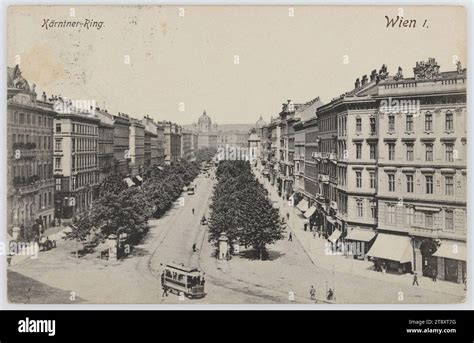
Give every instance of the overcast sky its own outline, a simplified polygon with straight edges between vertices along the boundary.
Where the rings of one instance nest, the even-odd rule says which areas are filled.
[[[466,17],[463,7],[403,7],[403,17],[416,20],[416,28],[386,28],[386,16],[397,17],[399,7],[294,7],[294,16],[289,16],[289,7],[185,7],[184,16],[180,16],[179,7],[101,7],[97,6],[75,7],[75,17],[70,17],[70,6],[58,7],[10,7],[8,18],[8,64],[13,67],[16,55],[20,57],[20,67],[30,84],[36,83],[38,93],[59,94],[73,99],[92,100],[112,113],[123,112],[139,118],[147,114],[158,120],[171,120],[181,124],[195,123],[203,110],[217,123],[254,123],[261,114],[266,121],[277,114],[286,98],[302,103],[319,96],[324,103],[353,87],[355,79],[386,63],[390,73],[395,73],[399,65],[403,68],[405,77],[412,77],[415,62],[435,56],[443,71],[454,70],[454,55],[466,64]],[[43,26],[44,20],[104,21],[103,29],[53,28],[46,30]],[[180,103],[184,103],[184,111],[180,111]],[[237,55],[240,63],[234,63]],[[426,27],[421,27],[426,18]]]

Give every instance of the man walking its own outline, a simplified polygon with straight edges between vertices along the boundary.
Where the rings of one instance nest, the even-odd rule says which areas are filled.
[[[432,281],[435,282],[437,281],[437,272],[436,268],[433,268],[432,273]]]
[[[316,291],[314,287],[312,286],[314,285],[311,285],[310,292],[310,296],[312,301],[316,301]]]
[[[415,271],[412,285],[413,285],[417,284],[415,285],[419,286],[417,273]]]
[[[292,241],[292,234],[290,231],[288,241]]]
[[[192,209],[192,215],[193,213],[193,216],[195,211],[193,207]]]

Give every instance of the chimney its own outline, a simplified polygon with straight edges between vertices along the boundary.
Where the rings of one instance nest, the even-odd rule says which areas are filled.
[[[355,82],[355,87],[356,89],[360,87],[360,81],[358,77]]]
[[[47,96],[45,92],[43,90],[42,97],[43,102],[46,102],[47,100]]]

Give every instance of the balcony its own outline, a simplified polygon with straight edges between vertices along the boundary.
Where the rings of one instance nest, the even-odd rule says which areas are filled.
[[[18,187],[27,186],[36,182],[39,181],[39,176],[37,175],[32,175],[34,176],[26,177],[16,177],[13,179],[13,183],[14,187]]]
[[[34,175],[29,177],[15,177],[13,180],[13,186],[17,192],[21,194],[25,194],[38,191],[40,189],[46,187],[52,187],[54,184],[54,179],[40,180],[39,175]]]
[[[16,149],[23,150],[31,150],[36,149],[36,143],[29,143],[31,142],[26,143],[20,142],[16,142],[18,143],[13,143],[13,147],[12,145],[13,150],[18,150]]]
[[[436,239],[442,238],[449,239],[454,239],[465,240],[467,235],[466,231],[447,231],[440,228],[429,228],[421,226],[413,225],[408,229],[409,235],[424,237]]]
[[[327,174],[319,174],[318,180],[321,182],[328,183],[329,181],[329,175]]]
[[[27,159],[35,158],[37,154],[36,149],[36,144],[34,143],[24,143],[18,142],[20,143],[14,143],[12,147],[13,158],[18,159],[26,158]]]
[[[321,159],[322,157],[322,153],[320,152],[313,152],[312,154],[312,158],[315,159]]]

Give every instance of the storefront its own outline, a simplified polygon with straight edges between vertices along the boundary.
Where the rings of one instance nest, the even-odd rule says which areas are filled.
[[[422,268],[422,275],[428,277],[433,277],[433,275],[437,274],[437,257],[432,255],[438,248],[437,244],[433,240],[429,239],[424,239],[421,243],[419,248],[421,256]]]
[[[357,254],[353,254],[353,257],[359,259],[366,259],[368,251],[369,251],[374,241],[376,234],[374,231],[365,229],[356,228],[352,228],[352,229],[348,231],[345,240],[346,242],[353,243],[357,244]]]
[[[326,215],[325,217],[326,221],[325,233],[325,237],[329,237],[336,229],[336,220],[332,217],[330,215]]]
[[[467,277],[466,272],[467,249],[465,243],[457,241],[443,240],[433,256],[437,258],[437,270],[438,272],[437,277],[442,280],[459,283],[463,283]]]
[[[374,263],[376,270],[380,270],[384,271],[388,270],[395,271],[399,273],[404,273],[411,272],[413,267],[413,248],[410,236],[395,235],[383,233],[379,233],[367,254],[370,257],[374,259]]]

